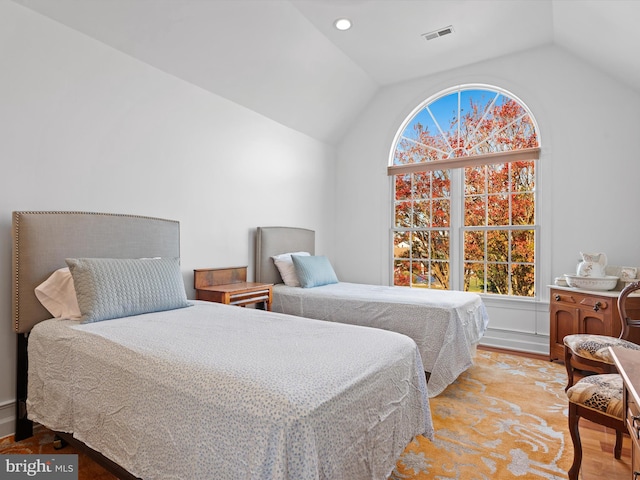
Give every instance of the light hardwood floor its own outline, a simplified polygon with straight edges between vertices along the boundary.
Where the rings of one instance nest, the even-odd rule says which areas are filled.
[[[615,459],[613,453],[615,441],[615,431],[601,426],[581,418],[579,426],[583,452],[583,457],[580,475],[581,480],[632,480],[631,463],[631,440],[628,434],[624,436],[621,460]],[[549,361],[547,356],[496,349],[485,347],[478,347],[485,350],[500,351],[515,355],[519,355]],[[569,443],[566,448],[574,450],[569,436]]]
[[[613,449],[615,442],[615,432],[583,419],[580,422],[580,430],[583,449],[583,459],[581,473],[581,480],[632,480],[631,465],[631,439],[626,434],[623,441],[622,456],[620,460],[616,460],[613,455]]]

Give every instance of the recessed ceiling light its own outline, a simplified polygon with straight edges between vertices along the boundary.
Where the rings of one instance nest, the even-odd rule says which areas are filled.
[[[352,24],[350,20],[346,18],[340,18],[336,20],[335,19],[334,25],[336,29],[343,31],[347,30],[351,28]]]

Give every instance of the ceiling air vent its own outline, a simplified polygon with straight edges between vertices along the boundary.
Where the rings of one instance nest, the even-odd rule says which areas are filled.
[[[453,28],[451,25],[434,31],[422,34],[422,35],[426,40],[430,40],[444,36],[453,33]]]

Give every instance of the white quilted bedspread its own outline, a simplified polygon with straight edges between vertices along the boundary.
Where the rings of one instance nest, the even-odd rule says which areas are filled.
[[[484,334],[488,324],[488,316],[480,295],[466,292],[434,290],[370,285],[342,282],[313,288],[288,287],[282,283],[274,286],[272,311],[329,321],[374,327],[405,334],[416,342],[420,351],[425,371],[430,372],[428,384],[430,397],[438,395],[464,371],[472,365],[475,347]]]
[[[416,344],[405,336],[376,329],[337,324],[217,304],[198,302],[187,308],[81,325],[72,320],[48,320],[35,326],[29,338],[29,368],[28,417],[52,429],[68,432],[136,475],[146,479],[363,479],[387,479],[408,442],[417,434],[433,435],[424,373]]]

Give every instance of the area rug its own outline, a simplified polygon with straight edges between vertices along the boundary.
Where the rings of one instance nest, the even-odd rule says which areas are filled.
[[[504,479],[566,479],[573,457],[573,449],[567,426],[567,402],[564,390],[566,383],[566,370],[560,364],[518,356],[478,350],[475,365],[463,374],[441,394],[431,400],[432,415],[435,429],[435,438],[433,442],[421,437],[411,442],[398,462],[391,480],[459,479],[463,480]]]
[[[440,395],[430,400],[435,431],[434,441],[419,437],[410,443],[399,460],[390,480],[458,479],[462,480],[507,479],[522,480],[565,479],[573,457],[572,447],[567,428],[567,403],[564,391],[566,372],[563,366],[551,362],[500,353],[478,350],[474,365]],[[58,451],[53,450],[51,432],[38,425],[34,437],[14,444],[12,436],[0,439],[0,454],[23,453],[76,453],[70,446]],[[116,479],[87,457],[79,455],[79,480],[111,480]]]

